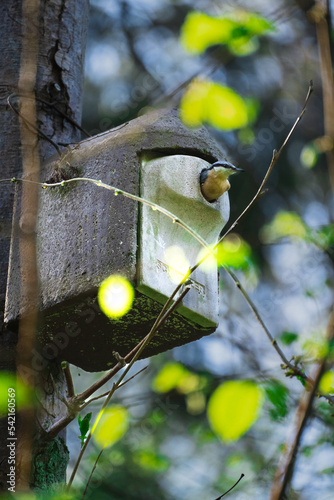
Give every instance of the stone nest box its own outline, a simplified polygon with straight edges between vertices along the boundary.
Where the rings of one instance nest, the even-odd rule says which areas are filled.
[[[170,255],[180,254],[192,267],[197,261],[202,245],[180,226],[157,210],[87,182],[75,182],[62,187],[41,190],[37,233],[40,286],[39,321],[38,337],[41,355],[46,359],[56,358],[70,362],[88,371],[106,370],[116,363],[113,351],[125,356],[149,331],[166,300],[182,277],[182,270],[177,258],[171,261]],[[227,191],[217,202],[209,203],[202,197],[199,181],[200,172],[216,160],[225,158],[224,153],[210,137],[206,129],[194,130],[186,128],[179,120],[175,110],[159,110],[147,114],[109,131],[78,143],[59,160],[49,162],[43,174],[46,181],[62,168],[78,171],[76,177],[93,178],[153,202],[163,207],[187,224],[210,244],[215,243],[229,216],[229,200]],[[144,358],[195,340],[216,330],[218,322],[218,274],[216,269],[204,273],[201,265],[190,277],[191,289],[182,302],[142,353]],[[135,287],[135,298],[131,310],[120,319],[111,320],[102,313],[97,303],[97,292],[102,281],[112,274],[119,274],[127,278]],[[20,285],[17,237],[14,230],[5,315],[7,323],[17,323]]]

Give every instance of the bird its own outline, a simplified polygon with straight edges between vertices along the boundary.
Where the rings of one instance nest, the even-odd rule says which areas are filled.
[[[209,167],[202,170],[200,174],[200,186],[203,197],[209,202],[212,203],[214,202],[228,190],[230,189],[230,184],[228,180],[229,176],[235,173],[244,171],[243,169],[235,167],[234,165],[229,162],[220,160],[215,162]]]

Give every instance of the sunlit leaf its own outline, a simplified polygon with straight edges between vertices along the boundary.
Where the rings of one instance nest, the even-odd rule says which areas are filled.
[[[167,248],[164,253],[164,260],[168,267],[168,275],[172,282],[177,284],[188,274],[189,270],[189,262],[187,258],[183,249],[176,245],[174,245]]]
[[[124,315],[131,309],[134,297],[134,289],[127,279],[119,275],[112,275],[103,281],[98,292],[98,301],[101,309],[109,318],[115,319]]]
[[[129,426],[129,415],[127,410],[125,407],[118,405],[114,405],[109,407],[97,417],[91,432],[94,440],[102,448],[111,446],[116,442],[120,440],[126,432]]]
[[[255,135],[252,129],[248,127],[247,127],[238,131],[238,137],[240,142],[246,145],[252,145],[255,139]]]
[[[231,130],[245,126],[248,122],[248,116],[247,107],[242,97],[229,87],[223,86],[213,82],[195,79],[189,86],[180,103],[180,115],[182,120],[187,126],[194,127],[198,127],[205,123],[222,130]]]
[[[216,250],[211,252],[206,249],[206,248],[202,247],[199,252],[196,259],[197,263],[205,257],[205,259],[201,265],[200,266],[201,271],[208,273],[215,271],[217,271],[217,252]]]
[[[250,38],[249,34],[232,40],[228,43],[228,47],[231,53],[237,56],[245,56],[253,53],[257,51],[259,47],[259,43],[258,39],[254,37]]]
[[[240,463],[244,462],[245,458],[242,454],[238,453],[231,453],[227,458],[225,464],[226,462],[226,466],[231,467],[236,467],[240,465]]]
[[[7,415],[9,406],[15,410],[14,414],[20,409],[28,407],[32,405],[34,401],[33,393],[31,388],[19,379],[17,379],[16,374],[8,372],[2,371],[0,374],[0,416]]]
[[[187,412],[192,415],[198,415],[204,412],[206,404],[206,400],[204,394],[200,391],[196,391],[198,392],[193,392],[187,395],[186,400],[186,402]]]
[[[274,30],[274,26],[272,22],[260,15],[256,13],[252,12],[248,12],[244,11],[245,12],[240,12],[240,21],[247,30],[249,34],[256,35],[261,35],[268,31]]]
[[[202,53],[210,46],[218,44],[226,44],[230,39],[234,28],[237,27],[237,23],[227,18],[217,18],[209,16],[201,12],[191,12],[186,18],[181,30],[181,43],[185,49],[194,54]]]
[[[307,234],[307,227],[299,216],[299,215],[293,212],[282,211],[277,213],[271,223],[267,224],[262,228],[260,236],[263,242],[267,243],[271,243],[276,241],[284,237],[293,237],[302,239],[306,238]]]
[[[274,408],[269,409],[269,413],[272,420],[277,421],[283,419],[287,414],[288,410],[287,405],[287,401],[289,390],[282,384],[276,380],[272,380],[265,386],[265,390],[268,400],[273,404]]]
[[[170,362],[165,364],[153,380],[152,387],[155,392],[162,393],[168,392],[173,389],[175,389],[182,379],[187,375],[188,371],[182,364],[175,362]]]
[[[157,454],[150,450],[141,450],[133,454],[133,458],[135,462],[145,469],[157,472],[161,472],[166,471],[169,467],[170,463],[168,459],[164,456],[160,454]]]
[[[242,269],[244,270],[250,267],[251,261],[251,254],[252,256],[251,248],[246,241],[241,238],[238,234],[234,233],[227,236],[218,247],[217,257],[219,265],[226,265],[232,267],[236,269]]]
[[[244,433],[248,431],[258,418],[262,409],[264,397],[263,389],[253,382],[240,380],[241,381],[231,381],[221,384],[212,395],[209,402],[207,412],[210,425],[222,440],[226,442],[230,442],[238,440]]]
[[[292,332],[284,331],[286,332],[283,332],[280,338],[281,342],[285,345],[289,345],[298,340],[298,335]]]
[[[184,376],[180,378],[176,386],[178,391],[182,394],[188,394],[201,389],[206,385],[206,381],[205,377],[199,375],[191,372],[187,370],[184,375]]]
[[[247,110],[248,119],[248,123],[251,124],[255,122],[258,116],[259,112],[261,108],[260,102],[258,99],[254,98],[245,98],[244,100]]]
[[[322,376],[319,385],[319,390],[324,393],[333,393],[334,391],[334,372],[332,371],[326,371]]]
[[[304,167],[309,169],[313,168],[316,164],[318,159],[318,151],[316,147],[312,144],[306,144],[308,145],[304,146],[301,152],[300,156],[301,162]]]
[[[194,54],[198,54],[203,52],[210,46],[221,44],[227,46],[231,52],[238,56],[247,55],[255,51],[258,47],[258,41],[255,37],[263,34],[268,31],[273,29],[273,24],[258,14],[237,10],[228,15],[220,17],[213,17],[198,11],[192,12],[188,15],[181,29],[181,43],[185,49]]]
[[[318,359],[316,360],[326,357],[329,351],[328,341],[327,340],[322,333],[317,333],[305,341],[302,347],[305,352],[307,356],[313,360]]]

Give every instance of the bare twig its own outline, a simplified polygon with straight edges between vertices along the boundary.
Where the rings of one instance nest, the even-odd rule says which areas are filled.
[[[272,335],[266,326],[261,316],[253,302],[241,284],[239,280],[233,271],[226,266],[223,265],[223,267],[226,272],[231,278],[244,297],[246,301],[251,309],[254,315],[264,331],[270,342],[287,367],[294,371],[295,374],[303,378],[306,378],[304,372],[295,366],[290,363]]]
[[[311,412],[313,402],[319,382],[325,369],[327,357],[324,357],[315,367],[313,376],[311,380],[311,384],[306,387],[301,397],[296,414],[295,421],[291,430],[291,435],[286,441],[283,453],[275,474],[274,480],[271,492],[270,500],[283,500],[286,496],[286,490],[291,479],[300,441],[304,430]],[[334,308],[331,313],[327,329],[326,336],[328,343],[332,342],[334,338]]]
[[[71,398],[75,396],[74,386],[73,384],[73,380],[70,369],[69,365],[66,361],[65,363],[64,361],[65,365],[63,369],[67,386],[68,398]]]
[[[50,138],[40,130],[37,126],[27,114],[22,112],[23,107],[22,106],[20,110],[17,109],[11,101],[12,97],[17,96],[17,94],[12,94],[7,97],[7,102],[10,107],[20,118],[25,124],[28,130],[29,129],[31,133],[35,133],[39,135],[48,142],[53,145],[53,146],[56,150],[59,156],[61,156],[61,152],[57,144]],[[20,94],[18,95],[22,95],[24,94]]]
[[[92,469],[86,484],[86,486],[82,496],[82,500],[83,500],[85,496],[89,485],[93,474],[96,468],[98,462],[105,448],[102,448],[96,459],[94,463],[94,465]]]
[[[155,203],[138,196],[132,194],[113,186],[103,183],[102,181],[90,178],[77,177],[65,180],[55,183],[45,183],[39,182],[38,185],[44,188],[51,188],[64,186],[67,184],[75,182],[88,182],[100,187],[113,191],[115,195],[121,195],[125,197],[141,203],[150,207],[154,210],[156,210],[162,213],[171,219],[176,224],[180,226],[192,236],[205,248],[212,254],[212,250],[204,239],[194,230],[187,224],[178,217],[172,213],[170,211]],[[0,182],[21,182],[36,183],[27,179],[15,178],[10,179],[2,179]]]
[[[165,313],[167,302],[171,302],[172,299],[169,299],[166,303],[155,322],[150,332],[140,344],[141,344],[135,355],[127,366],[118,380],[113,386],[108,395],[101,409],[100,414],[104,411],[110,400],[112,396],[119,386],[124,378],[147,345],[153,337],[158,331],[158,330],[166,320],[169,315],[173,312],[182,301],[186,294],[190,291],[190,287],[186,287],[180,295]],[[83,455],[92,436],[92,432],[90,431],[80,452],[71,476],[67,488],[67,492],[71,486],[77,470],[81,461]]]
[[[185,283],[191,273],[212,253],[212,249],[208,248],[209,252],[194,266],[190,270],[187,276],[178,284],[173,293],[169,298],[157,319],[150,332],[145,338],[138,350],[116,384],[110,392],[102,408],[104,409],[118,386],[134,362],[139,356],[158,329],[168,316],[174,307],[190,288],[186,287],[174,304],[169,309],[169,305],[177,293]],[[240,220],[250,209],[262,194],[265,185],[273,168],[296,127],[305,112],[307,104],[313,89],[312,81],[310,83],[308,91],[304,104],[300,113],[284,141],[278,152],[274,150],[272,159],[262,182],[257,192],[245,209],[220,239],[214,249],[216,249],[221,241],[230,233]],[[84,452],[91,437],[91,433],[89,433],[78,458],[68,485],[69,490]],[[80,180],[87,180],[96,184],[116,191],[117,189],[90,179],[84,178]],[[277,348],[277,343],[273,339],[268,330],[266,329],[273,344]],[[130,195],[129,197],[145,203],[141,198]],[[289,362],[280,349],[276,352],[282,353],[284,362]],[[167,215],[166,211],[160,207],[155,207]],[[61,185],[65,183],[76,179],[74,179],[56,184]],[[244,290],[245,294],[244,297],[250,299]],[[255,314],[256,310],[253,305],[252,309]],[[191,228],[188,232],[192,233]],[[122,194],[121,190],[117,190]],[[256,317],[260,317],[258,313]]]
[[[244,210],[228,229],[222,236],[218,242],[215,248],[217,248],[222,241],[237,225],[241,219],[250,209],[257,201],[261,197],[263,193],[264,188],[273,169],[276,163],[293,133],[301,119],[305,113],[308,102],[313,91],[313,83],[314,82],[310,81],[308,91],[302,108],[298,116],[289,132],[278,151],[274,150],[271,162],[263,179],[258,190],[253,198]]]
[[[94,401],[95,401],[107,396],[108,395],[110,391],[105,392],[105,393],[90,399],[84,404],[80,407],[80,411],[81,411],[87,406]],[[130,377],[125,381],[122,383],[118,385],[118,388],[122,387],[137,376],[148,368],[148,366],[146,366],[140,370]]]
[[[240,477],[232,487],[223,494],[214,500],[220,500],[230,492],[234,489],[244,476],[243,472]]]

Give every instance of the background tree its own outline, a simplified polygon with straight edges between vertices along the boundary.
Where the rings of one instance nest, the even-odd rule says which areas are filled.
[[[280,340],[289,359],[294,355],[297,365],[308,373],[309,363],[330,349],[323,339],[332,303],[332,197],[324,153],[332,149],[332,138],[323,135],[322,86],[317,41],[319,26],[325,18],[321,9],[308,12],[314,4],[281,2],[273,8],[258,0],[253,6],[275,28],[260,37],[238,29],[230,37],[197,55],[185,51],[185,18],[195,8],[210,15],[240,19],[240,12],[250,10],[246,2],[225,2],[221,5],[211,2],[113,2],[93,0],[91,8],[85,91],[84,126],[94,134],[130,119],[158,105],[177,105],[193,77],[201,76],[231,87],[245,100],[247,119],[243,127],[211,131],[229,150],[228,158],[246,169],[246,176],[235,179],[231,192],[232,222],[236,218],[257,190],[275,148],[279,147],[300,110],[309,80],[313,79],[315,88],[307,113],[272,174],[268,185],[269,191],[238,225],[236,232],[224,248],[226,264],[234,267],[238,278],[250,295],[274,337]],[[112,498],[215,498],[233,484],[242,472],[246,476],[233,493],[238,498],[268,498],[287,428],[294,416],[303,387],[299,378],[286,379],[276,353],[267,341],[235,286],[221,269],[221,324],[217,334],[151,360],[150,370],[118,392],[116,402],[129,410],[133,422],[121,441],[103,453],[85,497]],[[333,485],[331,462],[333,456],[331,407],[322,397],[314,405],[303,440],[292,480],[291,498],[331,498]],[[226,380],[253,380],[264,389],[266,400],[260,419],[242,439],[222,445],[208,423],[206,407],[213,392]],[[98,448],[79,470],[77,487],[80,493],[98,453]],[[74,457],[79,449],[78,430],[76,425],[69,432]],[[81,375],[75,379],[79,392],[88,384]],[[325,392],[332,392],[330,380]],[[78,375],[83,372],[74,368],[73,372]]]
[[[73,124],[73,120],[79,122],[81,118],[82,83],[85,39],[88,15],[88,2],[84,0],[66,2],[54,1],[25,0],[16,2],[4,1],[0,5],[1,59],[0,67],[1,93],[0,143],[1,153],[1,178],[23,177],[33,180],[39,180],[39,164],[51,154],[55,154],[54,143],[79,140],[78,129]],[[1,183],[0,210],[1,217],[0,262],[0,346],[1,369],[8,378],[2,379],[2,388],[15,385],[13,375],[16,370],[24,386],[37,383],[33,376],[32,362],[34,338],[36,325],[36,305],[37,281],[35,235],[38,187],[23,187],[23,208],[20,220],[21,242],[21,307],[26,313],[20,324],[4,328],[3,315],[7,279],[14,196],[14,188]],[[32,409],[22,412],[20,420],[15,422],[15,431],[19,437],[16,463],[17,487],[26,488],[29,482],[33,430],[36,423]],[[64,463],[53,464],[54,477],[46,478],[43,468],[50,458],[50,447],[44,457],[45,447],[39,438],[33,456],[39,455],[39,473],[43,479],[34,473],[32,482],[37,483],[64,477]],[[49,388],[46,381],[54,377],[54,390],[64,392],[64,378],[58,362],[47,368],[38,381],[41,392],[40,397],[46,401]],[[1,489],[7,489],[8,459],[7,442],[4,438],[1,442]],[[8,426],[7,417],[1,420],[1,436],[7,436]],[[65,461],[66,450],[61,444],[58,449]],[[37,137],[41,139],[37,145]]]

